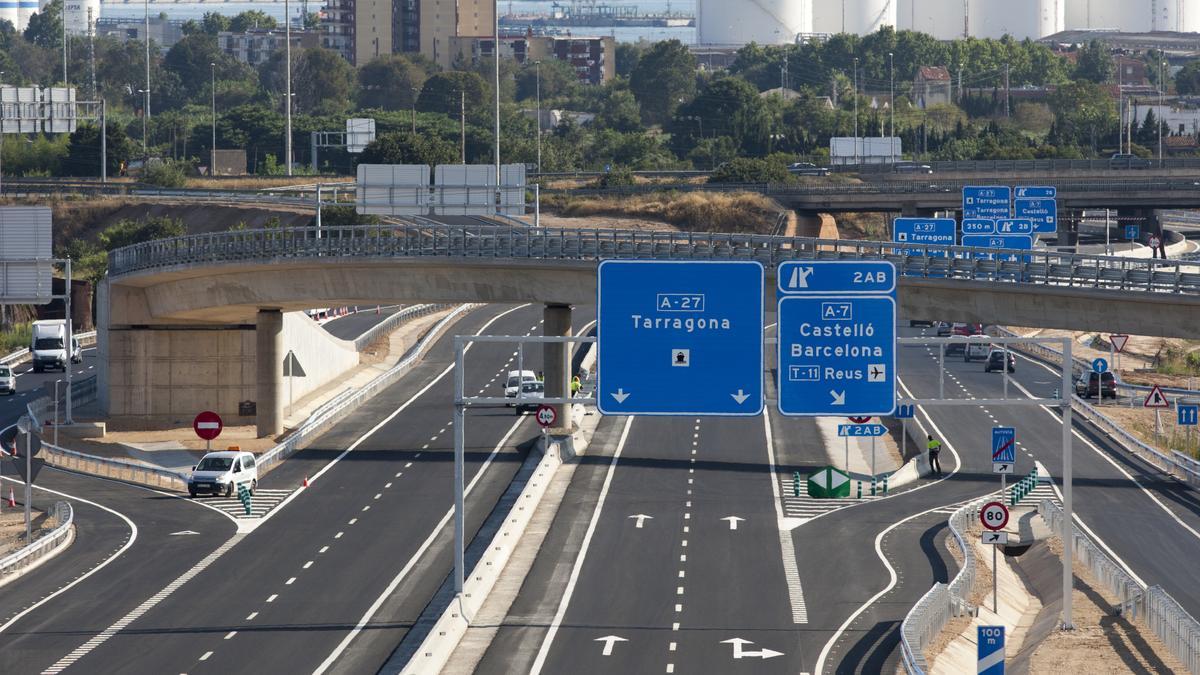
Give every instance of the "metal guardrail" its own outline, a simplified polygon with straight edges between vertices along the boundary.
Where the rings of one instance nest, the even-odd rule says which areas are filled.
[[[50,513],[57,523],[52,531],[18,550],[0,559],[0,577],[18,573],[55,551],[70,540],[73,521],[73,509],[69,502],[60,501],[55,503]]]
[[[899,245],[889,242],[831,240],[727,233],[647,232],[621,230],[530,228],[478,225],[429,227],[379,224],[363,226],[323,228],[319,239],[313,228],[284,228],[199,234],[158,240],[117,249],[109,254],[110,279],[137,272],[188,265],[265,262],[322,257],[383,258],[480,258],[525,260],[594,261],[617,258],[688,260],[756,260],[770,267],[786,260],[825,259],[881,259],[893,262],[902,276],[1096,289],[1200,296],[1200,271],[1177,261],[1115,257],[1044,251],[1022,251],[951,246]]]
[[[1082,170],[1111,170],[1118,171],[1158,169],[1183,169],[1200,168],[1200,158],[1176,158],[1152,159],[1132,158],[1115,160],[1109,159],[1058,159],[929,161],[916,160],[917,163],[930,166],[936,172],[963,172],[967,171],[990,172],[1016,172]],[[856,171],[867,173],[892,172],[892,164],[876,164],[874,165],[847,165],[830,168],[840,171]]]
[[[1147,626],[1164,644],[1171,653],[1182,662],[1190,673],[1200,673],[1200,623],[1159,585],[1144,587],[1088,537],[1076,525],[1072,523],[1070,544],[1076,561],[1088,569],[1092,576],[1116,597],[1122,614]],[[1062,535],[1065,516],[1062,509],[1050,500],[1043,500],[1037,508],[1051,530]]]
[[[450,307],[450,305],[424,304],[406,308],[393,314],[377,324],[354,340],[354,344],[357,351],[362,351],[381,335],[391,331],[404,322],[417,317],[427,315]]]
[[[906,615],[901,624],[901,638],[902,662],[908,675],[922,675],[930,668],[924,652],[952,617],[974,613],[968,598],[974,586],[976,574],[974,551],[963,536],[970,522],[977,517],[980,506],[984,500],[977,500],[959,508],[948,518],[948,526],[963,557],[963,562],[958,572],[949,584],[936,583],[914,606]]]
[[[476,305],[461,305],[440,321],[412,348],[407,356],[387,371],[381,374],[359,389],[345,391],[317,409],[287,439],[259,457],[257,463],[260,470],[264,472],[304,447],[306,443],[324,432],[347,416],[359,405],[393,384],[410,370],[440,336],[442,331],[468,311],[474,309]]]

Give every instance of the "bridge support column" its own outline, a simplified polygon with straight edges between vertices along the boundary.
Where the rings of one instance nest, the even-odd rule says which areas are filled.
[[[261,309],[257,312],[256,327],[256,410],[257,436],[262,437],[275,436],[283,432],[283,315],[279,309]]]
[[[570,393],[569,380],[575,374],[570,372],[572,345],[568,344],[546,343],[543,349],[545,386],[545,397],[550,398],[568,397]],[[543,336],[572,336],[572,309],[571,305],[555,304],[546,304],[543,311]],[[574,431],[570,416],[570,406],[566,405],[555,406],[557,414],[557,427],[568,432]]]

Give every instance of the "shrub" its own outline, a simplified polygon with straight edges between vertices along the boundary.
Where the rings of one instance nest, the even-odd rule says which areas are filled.
[[[780,162],[760,159],[746,158],[736,158],[717,167],[709,178],[709,183],[779,183],[788,182],[790,178],[787,167]]]
[[[186,173],[183,165],[173,160],[149,161],[143,171],[142,182],[164,188],[180,188],[186,186]]]

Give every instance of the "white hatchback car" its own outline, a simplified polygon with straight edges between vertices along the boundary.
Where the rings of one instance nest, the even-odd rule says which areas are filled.
[[[10,395],[15,394],[16,390],[16,378],[10,366],[4,365],[0,365],[0,392]]]
[[[257,484],[257,469],[254,454],[242,451],[218,451],[206,454],[194,468],[188,480],[188,492],[193,498],[202,493],[232,497],[235,493],[239,485],[247,485],[252,495]]]

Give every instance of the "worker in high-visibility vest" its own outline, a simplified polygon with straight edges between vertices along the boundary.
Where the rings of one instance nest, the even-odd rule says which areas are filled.
[[[581,388],[581,382],[580,377],[577,375],[573,377],[573,378],[570,384],[571,396],[573,398],[577,396]]]
[[[942,477],[942,471],[939,460],[939,455],[942,447],[942,443],[931,435],[928,435],[927,447],[931,471],[935,477]]]

